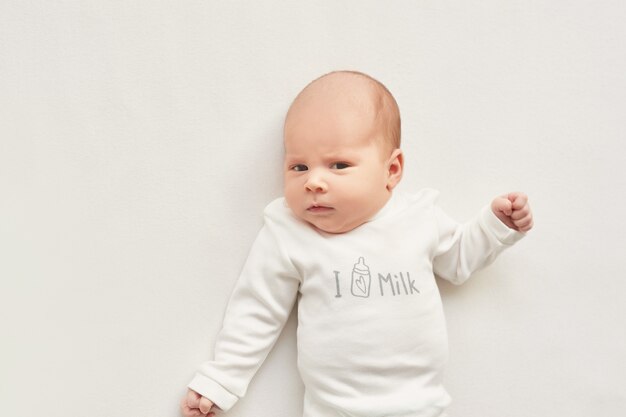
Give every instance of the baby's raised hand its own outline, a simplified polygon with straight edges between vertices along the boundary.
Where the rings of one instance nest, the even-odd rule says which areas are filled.
[[[210,417],[215,415],[215,413],[211,411],[214,405],[212,402],[198,393],[190,389],[189,389],[186,395],[181,402],[181,410],[184,417]]]
[[[495,198],[491,204],[491,208],[494,214],[505,224],[510,228],[522,232],[528,232],[533,226],[533,219],[532,212],[528,203],[528,197],[524,193],[518,192],[513,192]]]

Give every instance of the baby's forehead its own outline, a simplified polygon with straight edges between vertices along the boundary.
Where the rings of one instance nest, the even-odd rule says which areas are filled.
[[[335,99],[343,99],[347,102],[355,105],[375,107],[380,103],[381,93],[377,87],[376,83],[368,79],[364,76],[347,73],[333,73],[314,81],[310,84],[302,91],[301,95],[303,99],[309,98],[312,99],[317,97],[328,100]]]
[[[293,102],[287,114],[287,118],[295,113],[302,115],[317,112],[319,107],[331,107],[338,111],[358,111],[366,118],[376,118],[388,110],[384,103],[383,93],[374,81],[368,79],[364,76],[342,73],[331,73],[312,82],[303,89]]]
[[[375,129],[382,133],[381,139],[393,149],[400,147],[400,116],[397,103],[387,88],[378,81],[363,73],[352,71],[338,71],[327,74],[312,81],[298,94],[290,106],[285,118],[283,134],[285,139],[296,129],[316,126],[319,122],[338,120],[345,116],[352,120],[357,119],[360,126],[369,129]]]

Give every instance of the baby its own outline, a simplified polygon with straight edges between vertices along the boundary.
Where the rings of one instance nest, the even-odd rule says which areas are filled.
[[[442,417],[451,400],[441,382],[447,355],[447,336],[441,300],[434,274],[459,285],[475,271],[489,264],[504,249],[517,242],[534,224],[526,195],[516,192],[497,197],[471,221],[461,225],[451,219],[435,203],[437,192],[427,188],[411,195],[393,191],[402,178],[404,161],[400,145],[400,115],[395,99],[382,84],[361,72],[341,71],[324,75],[310,83],[295,99],[287,114],[284,127],[284,197],[269,204],[264,211],[265,224],[254,243],[227,308],[223,325],[217,339],[214,360],[201,365],[180,405],[185,417],[213,415],[212,409],[229,410],[245,393],[249,383],[273,346],[297,299],[298,325],[297,336],[298,366],[305,388],[304,417]]]

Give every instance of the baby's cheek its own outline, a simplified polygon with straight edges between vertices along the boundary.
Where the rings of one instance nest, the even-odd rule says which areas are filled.
[[[286,184],[284,190],[284,194],[285,200],[287,204],[290,208],[294,209],[299,199],[299,198],[298,194],[294,188],[294,186],[290,184]]]

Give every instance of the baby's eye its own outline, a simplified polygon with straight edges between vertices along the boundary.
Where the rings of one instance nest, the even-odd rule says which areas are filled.
[[[331,169],[339,169],[339,170],[348,168],[351,166],[347,163],[343,162],[337,162],[331,165]]]
[[[291,167],[291,170],[298,172],[305,171],[309,170],[308,169],[308,167],[306,165],[302,164],[296,164]]]

